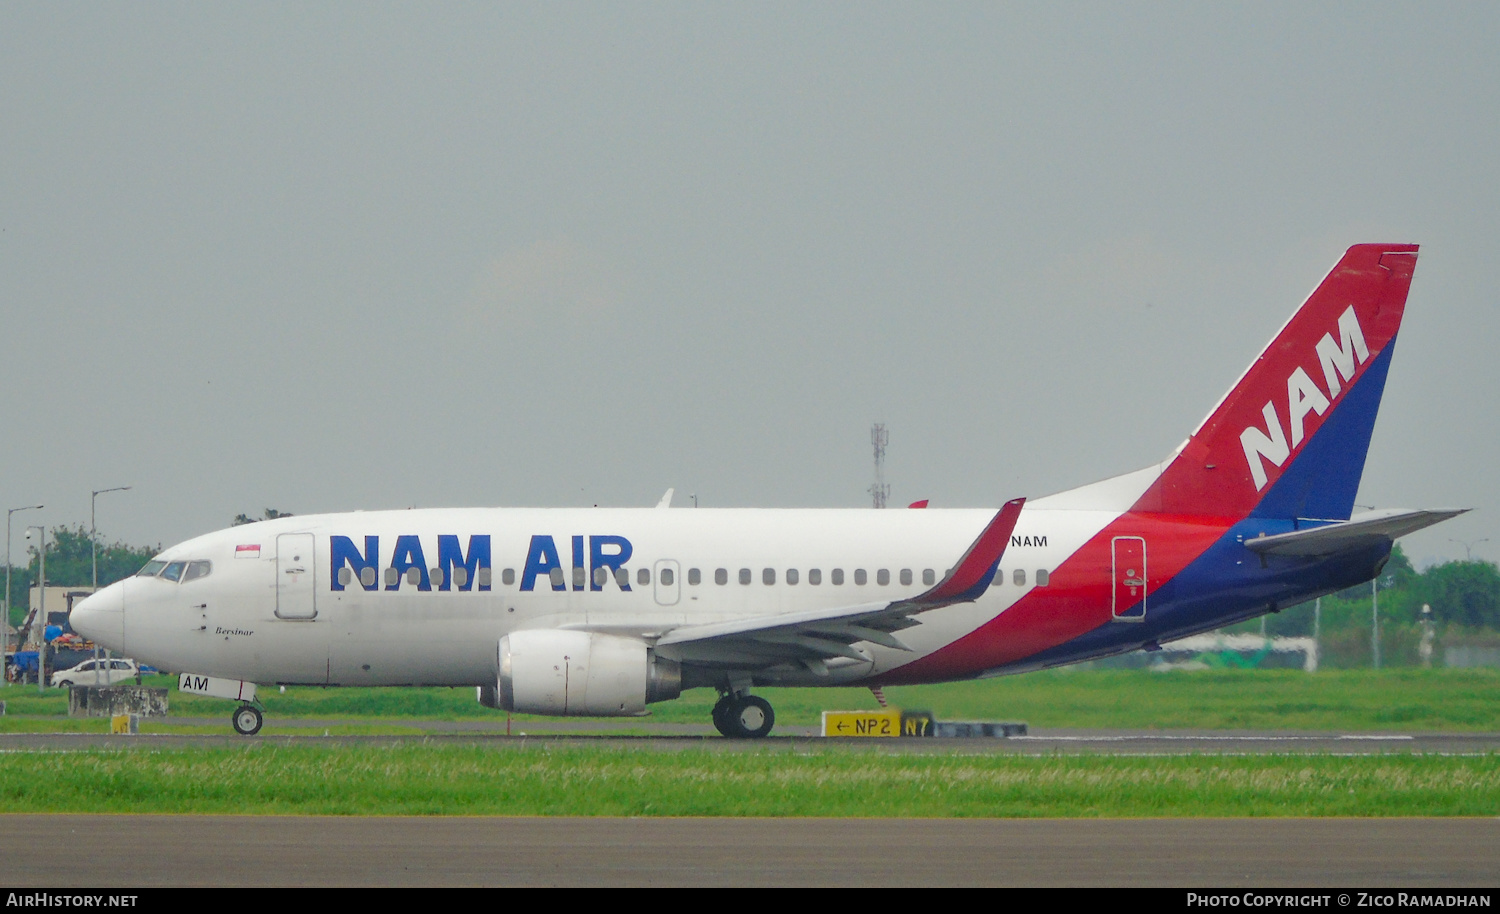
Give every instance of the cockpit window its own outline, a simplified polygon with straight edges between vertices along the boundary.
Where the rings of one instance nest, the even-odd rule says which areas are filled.
[[[193,561],[188,564],[182,579],[184,583],[197,579],[205,577],[211,572],[211,563],[207,561]]]
[[[148,577],[154,577],[166,566],[166,562],[158,560],[151,560],[138,572],[137,576]]]
[[[183,562],[170,562],[160,575],[163,579],[175,582],[180,582],[187,563]]]

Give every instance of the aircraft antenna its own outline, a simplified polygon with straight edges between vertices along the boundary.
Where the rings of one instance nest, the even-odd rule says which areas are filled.
[[[871,433],[871,442],[873,446],[875,477],[875,483],[867,490],[873,497],[873,506],[878,509],[885,509],[891,486],[884,481],[884,462],[885,452],[889,439],[888,431],[883,423],[877,423],[872,426]]]

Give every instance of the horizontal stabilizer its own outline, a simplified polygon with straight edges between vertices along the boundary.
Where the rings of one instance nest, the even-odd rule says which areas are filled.
[[[1260,554],[1315,557],[1327,556],[1365,545],[1379,539],[1392,540],[1464,513],[1470,509],[1410,510],[1393,509],[1363,513],[1348,521],[1270,536],[1262,536],[1244,541],[1246,547]]]

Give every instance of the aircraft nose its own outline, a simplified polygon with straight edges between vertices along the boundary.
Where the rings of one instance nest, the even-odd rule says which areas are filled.
[[[124,631],[124,581],[111,585],[75,604],[69,619],[73,629],[87,638],[113,650],[124,651],[123,637]]]

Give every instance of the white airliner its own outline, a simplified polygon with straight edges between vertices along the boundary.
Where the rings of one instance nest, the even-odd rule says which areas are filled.
[[[473,686],[485,706],[545,715],[633,715],[695,687],[719,691],[712,721],[725,736],[760,737],[771,731],[775,715],[754,686],[883,685],[957,680],[1031,670],[1136,650],[1280,609],[1369,580],[1385,565],[1395,538],[1460,513],[1455,510],[1351,513],[1418,253],[1415,244],[1353,246],[1197,430],[1160,464],[1060,494],[975,510],[830,510],[670,509],[529,509],[491,508],[382,511],[288,517],[211,533],[166,549],[137,574],[85,600],[72,613],[72,627],[100,643],[183,675],[184,686],[241,700],[232,717],[236,731],[253,734],[262,724],[253,684],[344,686]]]

